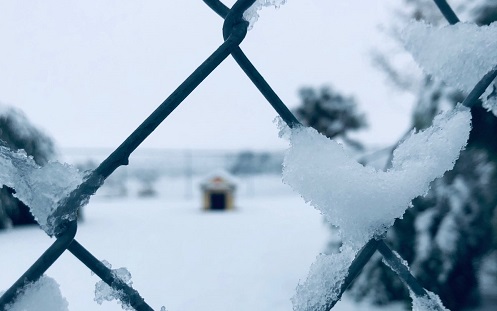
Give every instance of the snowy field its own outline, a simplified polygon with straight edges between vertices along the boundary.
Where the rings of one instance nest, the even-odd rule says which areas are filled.
[[[190,198],[185,198],[185,181],[162,180],[158,188],[163,189],[156,198],[140,199],[132,193],[126,198],[110,199],[97,195],[84,210],[84,220],[81,224],[76,238],[98,258],[112,263],[113,268],[127,267],[132,275],[133,285],[156,311],[163,305],[170,311],[216,310],[261,311],[292,311],[290,300],[300,279],[305,278],[308,268],[319,252],[323,251],[330,238],[330,234],[318,212],[306,204],[286,186],[281,184],[277,175],[241,181],[236,202],[237,210],[225,213],[207,213],[201,211],[200,192],[196,189]],[[0,264],[1,268],[0,288],[5,289],[13,283],[52,242],[41,230],[35,227],[0,232]],[[104,302],[102,306],[93,301],[95,284],[99,279],[67,252],[46,272],[61,285],[62,294],[68,301],[70,311],[103,310],[122,310],[116,302]],[[336,306],[335,310],[372,310],[369,306],[357,306],[346,299]]]
[[[162,179],[157,187],[161,191],[156,197],[144,199],[130,191],[128,197],[109,199],[98,193],[84,210],[84,220],[80,225],[76,239],[92,252],[97,258],[109,261],[114,268],[125,267],[131,272],[133,285],[153,308],[158,311],[162,305],[169,311],[227,310],[248,311],[292,311],[290,299],[294,294],[296,285],[305,278],[309,267],[318,253],[323,251],[330,238],[330,233],[318,212],[306,204],[286,186],[280,183],[280,176],[264,176],[240,180],[235,212],[202,212],[197,178],[193,181],[194,189],[193,194],[187,189],[189,182],[181,179]],[[35,227],[0,232],[0,289],[5,289],[15,281],[52,242],[41,230]],[[60,283],[62,293],[69,303],[69,311],[100,310],[122,310],[116,302],[104,302],[102,306],[93,301],[95,285],[99,279],[67,251],[46,273]],[[380,308],[375,308],[367,304],[357,304],[345,297],[333,310],[341,311],[364,310],[378,310],[399,311],[405,309],[398,305]]]

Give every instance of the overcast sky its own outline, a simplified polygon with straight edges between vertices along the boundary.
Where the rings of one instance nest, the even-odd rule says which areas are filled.
[[[64,0],[0,1],[0,102],[22,109],[31,120],[53,137],[59,147],[116,147],[209,55],[222,43],[222,20],[200,0],[165,1],[111,0],[68,1]],[[254,28],[248,34],[241,47],[287,105],[293,108],[299,104],[298,89],[303,86],[331,85],[342,93],[355,96],[370,122],[370,131],[360,136],[370,143],[387,143],[397,139],[409,124],[410,99],[390,87],[382,73],[373,68],[371,57],[371,49],[382,44],[386,37],[378,31],[379,27],[387,25],[393,0],[291,0],[279,9],[266,8]],[[273,121],[276,114],[231,58],[227,59],[206,81],[185,100],[143,144],[147,148],[216,149],[282,149],[287,143],[279,138]]]

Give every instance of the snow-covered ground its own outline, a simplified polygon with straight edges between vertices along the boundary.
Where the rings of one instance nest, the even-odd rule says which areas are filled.
[[[207,213],[201,211],[200,193],[196,186],[190,199],[185,198],[185,181],[162,180],[158,186],[163,189],[157,197],[145,199],[138,198],[131,192],[129,197],[111,200],[97,195],[84,210],[84,221],[80,224],[77,239],[97,257],[108,261],[116,268],[124,266],[132,273],[133,285],[156,311],[163,305],[170,311],[209,310],[229,310],[288,311],[292,309],[290,299],[299,280],[305,278],[308,268],[317,254],[323,250],[329,238],[329,232],[317,211],[303,203],[301,199],[279,181],[278,175],[252,180],[242,180],[237,198],[235,211],[224,213]],[[21,275],[24,271],[53,242],[39,228],[29,227],[0,232],[0,288],[5,289]],[[89,270],[67,252],[46,273],[60,283],[62,294],[68,299],[70,311],[103,310],[122,310],[116,302],[105,302],[101,308],[93,301],[95,284],[98,280],[98,276],[92,276]],[[337,310],[349,310],[349,302],[337,306]]]
[[[190,196],[187,180],[162,179],[158,184],[159,196],[145,199],[136,197],[131,191],[128,197],[111,199],[97,194],[85,209],[76,239],[100,259],[109,261],[114,268],[125,267],[131,272],[133,285],[156,311],[163,305],[170,311],[226,310],[249,311],[292,311],[290,300],[299,281],[305,278],[309,267],[318,253],[323,251],[330,238],[330,234],[319,213],[305,203],[275,176],[265,176],[241,180],[236,199],[237,210],[230,212],[202,212],[197,180],[193,181],[195,191]],[[38,227],[29,227],[0,232],[0,289],[5,289],[15,281],[52,242]],[[67,298],[70,311],[105,310],[122,310],[116,302],[105,302],[101,307],[93,301],[95,285],[99,279],[67,251],[46,273],[60,283],[63,296]],[[376,310],[368,304],[358,305],[346,297],[333,308],[338,311],[359,310]],[[376,309],[395,311],[403,310],[400,306],[390,306]]]

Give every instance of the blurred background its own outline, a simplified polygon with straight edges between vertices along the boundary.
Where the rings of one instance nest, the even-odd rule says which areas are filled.
[[[305,279],[306,271],[318,252],[333,253],[341,246],[335,229],[323,223],[321,216],[280,181],[286,140],[279,137],[274,111],[231,58],[226,60],[176,109],[130,158],[130,164],[115,171],[81,214],[80,239],[112,262],[127,266],[133,274],[136,288],[156,305],[166,304],[168,310],[223,309],[291,310],[290,299],[299,280]],[[40,166],[54,160],[70,163],[83,171],[95,168],[222,42],[222,20],[201,1],[147,1],[118,0],[76,2],[31,0],[25,3],[9,2],[0,3],[0,35],[4,47],[0,52],[0,138],[10,149],[24,149]],[[290,1],[277,10],[265,9],[241,46],[257,68],[301,122],[342,143],[360,163],[386,171],[394,148],[410,130],[429,127],[435,115],[461,101],[466,95],[422,73],[403,49],[398,33],[411,20],[423,20],[436,25],[447,24],[431,0],[311,1]],[[491,134],[497,131],[496,117],[480,108],[474,108],[472,136],[453,171],[433,183],[427,196],[413,200],[413,205],[388,233],[387,241],[410,265],[412,272],[427,289],[438,294],[450,310],[490,310],[497,305],[497,219],[495,209],[497,202],[497,144]],[[36,227],[27,207],[13,197],[13,190],[4,186],[0,192],[0,288],[6,289],[32,262],[49,242]],[[366,267],[336,310],[405,310],[411,304],[407,290],[378,255]],[[67,255],[48,272],[56,278],[72,310],[93,308],[92,286],[97,280],[79,266],[81,282],[75,285],[65,272],[77,265]],[[205,213],[205,183],[217,180],[227,178],[235,190],[234,209],[226,213]],[[497,4],[492,0],[449,0],[462,20],[484,25],[497,21]],[[160,250],[149,250],[146,241],[154,241]]]

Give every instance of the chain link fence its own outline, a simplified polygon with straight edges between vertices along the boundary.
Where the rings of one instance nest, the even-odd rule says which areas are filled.
[[[252,64],[239,46],[247,34],[249,23],[243,19],[243,13],[257,0],[238,0],[231,9],[218,0],[203,0],[207,5],[224,20],[223,31],[224,42],[114,151],[98,165],[66,199],[62,201],[49,218],[54,230],[55,241],[11,287],[0,298],[0,310],[7,310],[8,305],[15,301],[22,288],[40,278],[51,265],[55,264],[62,253],[68,251],[115,290],[121,293],[120,298],[123,304],[138,310],[153,310],[139,293],[116,275],[75,239],[77,230],[77,222],[69,215],[76,215],[78,210],[102,185],[119,167],[128,165],[131,155],[140,145],[198,85],[227,58],[230,54],[246,74],[284,121],[291,128],[302,126]],[[326,311],[332,308],[375,252],[379,251],[391,269],[395,271],[405,284],[416,296],[430,299],[427,293],[384,241],[373,239],[366,244],[349,267],[347,276],[340,289],[340,293],[336,299],[329,301],[317,311]],[[479,103],[479,98],[497,75],[497,66],[492,71],[486,74],[465,99],[463,105],[471,108]],[[442,13],[450,24],[458,23],[459,19],[445,0],[434,0]]]

